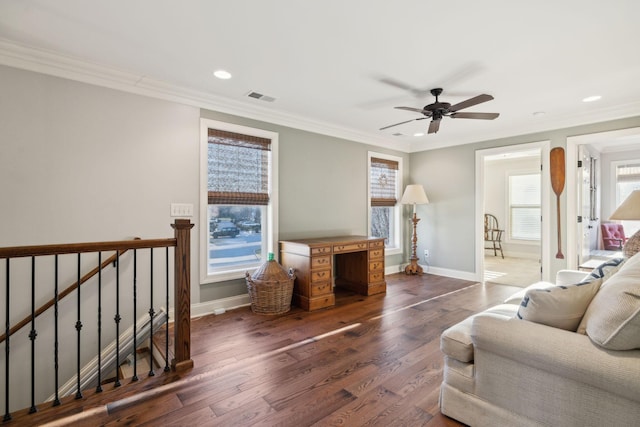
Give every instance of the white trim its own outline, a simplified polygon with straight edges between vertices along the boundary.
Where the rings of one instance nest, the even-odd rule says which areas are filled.
[[[509,153],[519,151],[526,151],[539,148],[542,167],[541,196],[542,228],[541,232],[543,237],[541,242],[542,276],[542,281],[549,281],[551,264],[550,259],[550,238],[543,238],[550,235],[550,180],[545,178],[549,169],[550,140],[543,141],[497,147],[486,149],[476,150],[476,160],[475,164],[476,176],[475,230],[475,274],[472,279],[484,283],[484,242],[482,237],[484,210],[484,179],[485,157],[502,153]]]
[[[0,64],[95,85],[211,110],[326,135],[409,153],[410,142],[383,134],[377,137],[333,124],[315,120],[293,114],[273,111],[271,108],[254,105],[172,84],[143,75],[128,72],[88,62],[54,52],[20,45],[0,38]]]
[[[200,229],[204,236],[200,238],[200,285],[242,278],[248,270],[253,271],[257,266],[251,266],[250,268],[242,267],[212,274],[208,273],[208,223],[208,199],[207,195],[208,183],[208,129],[210,128],[270,139],[271,141],[271,164],[269,180],[269,190],[270,200],[267,209],[267,228],[266,243],[263,243],[263,249],[274,254],[278,258],[277,244],[278,240],[278,152],[279,134],[275,132],[208,119],[201,118],[200,161]]]

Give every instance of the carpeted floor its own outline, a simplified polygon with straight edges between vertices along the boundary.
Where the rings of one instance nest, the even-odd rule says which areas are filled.
[[[485,268],[484,276],[485,282],[524,287],[541,280],[540,263],[535,259],[505,257],[505,258],[490,256],[486,256],[484,260]]]

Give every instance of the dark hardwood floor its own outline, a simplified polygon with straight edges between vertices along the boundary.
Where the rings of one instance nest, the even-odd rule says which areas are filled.
[[[53,408],[42,404],[38,413],[30,415],[21,410],[7,425],[50,425],[127,426],[250,426],[458,426],[462,424],[439,414],[438,399],[444,358],[439,349],[439,337],[443,330],[473,313],[500,302],[519,288],[493,284],[482,285],[471,282],[426,274],[421,276],[387,275],[387,294],[367,297],[337,290],[336,307],[309,313],[294,307],[285,315],[269,316],[253,314],[248,306],[219,315],[206,316],[192,321],[192,357],[196,367],[183,374],[157,372],[156,376],[114,389],[108,385],[102,393],[87,392],[82,400],[65,400],[61,407]]]

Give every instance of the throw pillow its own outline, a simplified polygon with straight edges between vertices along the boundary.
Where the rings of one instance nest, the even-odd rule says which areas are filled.
[[[640,349],[640,258],[639,253],[628,260],[624,265],[614,276],[610,278],[593,299],[585,314],[586,333],[593,342],[605,348],[613,350],[621,350]]]
[[[602,285],[617,272],[621,269],[625,262],[625,258],[614,258],[609,260],[608,260],[592,270],[587,280],[591,280],[599,278],[602,278]],[[577,333],[582,334],[586,334],[586,320],[587,316],[585,311],[585,315],[581,321],[576,331]]]
[[[625,259],[623,258],[613,258],[604,262],[597,267],[592,270],[587,280],[602,278],[603,283],[608,279],[621,268],[624,263]]]
[[[527,291],[518,310],[517,317],[521,319],[575,332],[589,304],[598,291],[602,281],[601,277],[593,280],[572,285],[555,286],[542,289],[531,289]]]

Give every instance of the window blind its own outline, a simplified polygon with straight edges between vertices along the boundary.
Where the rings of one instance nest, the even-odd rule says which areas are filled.
[[[397,202],[396,195],[397,180],[398,162],[396,161],[372,157],[370,168],[370,187],[371,206],[395,206]]]
[[[640,182],[640,166],[639,162],[634,164],[629,164],[621,165],[617,166],[616,173],[618,182]]]
[[[510,236],[513,239],[530,240],[539,240],[541,235],[541,214],[540,203],[541,197],[540,178],[540,174],[526,174],[522,175],[509,175],[510,222]]]
[[[271,144],[271,140],[264,138],[213,129],[208,129],[208,204],[262,205],[267,205],[269,201],[269,167]]]

